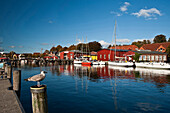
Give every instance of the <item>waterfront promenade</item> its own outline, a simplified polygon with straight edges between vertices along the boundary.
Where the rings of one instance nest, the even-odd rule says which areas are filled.
[[[9,90],[9,87],[11,87],[11,83],[10,83],[9,79],[0,79],[0,112],[3,113],[24,113],[24,111],[21,104],[20,103],[20,102],[16,94],[13,90]]]

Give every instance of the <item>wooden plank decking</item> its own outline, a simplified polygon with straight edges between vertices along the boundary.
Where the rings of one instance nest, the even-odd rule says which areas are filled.
[[[9,79],[0,79],[0,113],[23,113],[24,111],[21,104],[20,103],[16,94],[13,90],[10,90],[7,88],[11,87],[11,83],[10,83]]]

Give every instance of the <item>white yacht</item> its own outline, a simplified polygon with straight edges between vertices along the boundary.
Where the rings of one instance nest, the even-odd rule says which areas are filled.
[[[165,69],[170,70],[170,64],[166,63],[163,63],[159,62],[161,63],[151,62],[144,62],[142,63],[135,63],[136,67],[149,68],[161,69]]]

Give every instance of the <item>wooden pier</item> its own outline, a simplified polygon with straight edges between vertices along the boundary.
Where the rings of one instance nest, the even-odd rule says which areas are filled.
[[[23,59],[19,60],[10,60],[11,65],[15,67],[19,66],[23,64],[34,65],[34,64],[39,65],[47,65],[52,63],[52,64],[56,65],[60,65],[73,64],[73,60],[61,59],[53,60],[49,60],[35,59]]]
[[[1,110],[0,112],[3,113],[25,113],[25,112],[16,94],[13,90],[9,90],[10,86],[11,88],[11,84],[9,80],[10,79],[1,78],[0,81],[0,110]]]

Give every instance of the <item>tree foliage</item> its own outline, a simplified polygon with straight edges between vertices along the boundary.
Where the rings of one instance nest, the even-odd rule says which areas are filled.
[[[61,51],[62,47],[63,46],[59,45],[56,47],[57,52]]]
[[[168,42],[170,42],[170,38],[169,37]]]
[[[12,50],[9,54],[10,59],[12,59],[14,54],[17,54],[13,51]]]
[[[159,43],[166,42],[166,36],[161,34],[156,36],[155,37],[153,41],[155,43]]]
[[[151,41],[149,40],[144,40],[142,41],[132,42],[131,46],[132,45],[136,45],[139,49],[142,45],[143,47],[143,44],[151,44]]]
[[[58,50],[55,48],[57,47],[52,47],[50,50],[50,52]]]
[[[135,57],[134,55],[133,58],[136,62],[139,62],[139,59],[141,54],[135,53]]]
[[[69,48],[67,47],[63,47],[65,48],[61,48],[60,51],[65,51]]]
[[[170,44],[166,50],[167,55],[168,53],[168,57],[170,57]]]
[[[110,44],[107,48],[109,49],[111,46]]]
[[[89,43],[89,47],[90,51],[98,51],[102,49],[102,47],[100,43],[95,41],[93,42],[89,42],[88,45]]]
[[[49,50],[45,50],[44,52],[45,54],[49,54],[51,52]]]
[[[74,45],[72,45],[66,50],[70,51],[71,50],[75,50],[76,48],[76,46]]]

